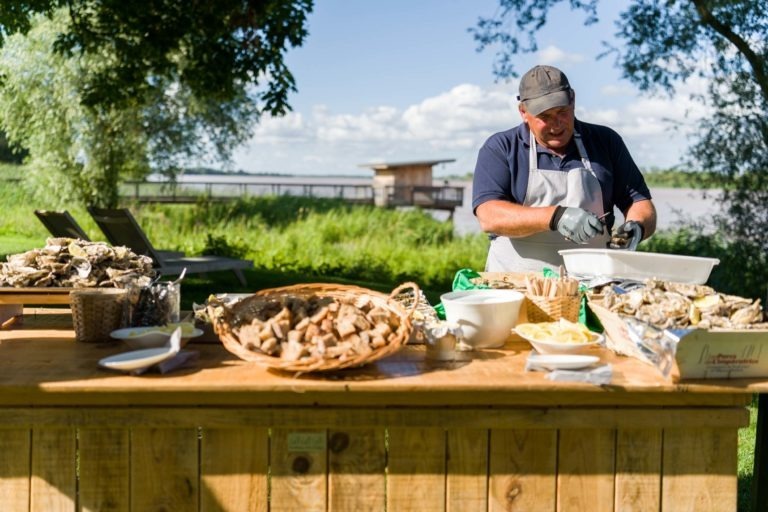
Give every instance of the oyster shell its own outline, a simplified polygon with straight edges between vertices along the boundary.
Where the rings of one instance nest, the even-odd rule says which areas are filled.
[[[9,255],[6,262],[0,265],[0,286],[13,287],[111,287],[124,288],[129,283],[147,284],[155,274],[150,257],[136,254],[126,247],[114,247],[102,242],[92,242],[67,238],[49,238],[43,248],[30,250],[24,253]]]
[[[645,281],[644,286],[625,293],[619,293],[609,286],[603,289],[602,305],[613,312],[634,317],[661,329],[700,328],[708,329],[713,327],[734,329],[755,328],[768,328],[768,323],[765,323],[765,315],[759,299],[754,300],[738,296],[719,293],[709,286],[669,282],[652,279]]]

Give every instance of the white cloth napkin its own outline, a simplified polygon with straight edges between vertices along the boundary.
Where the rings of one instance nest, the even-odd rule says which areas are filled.
[[[557,369],[553,370],[537,364],[529,359],[526,359],[525,371],[541,371],[548,372],[545,378],[549,380],[558,381],[584,382],[599,385],[610,384],[612,376],[612,364],[604,364],[597,366],[592,366],[576,370],[571,370]]]
[[[129,373],[133,375],[141,375],[145,373],[152,372],[164,374],[180,369],[189,367],[194,365],[199,358],[199,352],[190,350],[180,350],[175,356],[153,365],[135,370]]]

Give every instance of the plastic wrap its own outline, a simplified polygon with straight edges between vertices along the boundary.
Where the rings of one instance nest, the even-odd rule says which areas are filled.
[[[658,329],[650,324],[629,316],[621,315],[621,319],[626,326],[629,339],[636,349],[634,355],[638,358],[656,367],[664,377],[668,378],[674,365],[677,344],[686,331],[675,331]]]

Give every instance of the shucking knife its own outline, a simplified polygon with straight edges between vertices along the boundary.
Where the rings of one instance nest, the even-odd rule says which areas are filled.
[[[611,239],[606,245],[608,249],[635,251],[643,235],[642,226],[638,223],[634,221],[628,221],[617,228],[611,235]],[[601,223],[607,228],[609,215],[613,212],[606,212],[598,216]]]

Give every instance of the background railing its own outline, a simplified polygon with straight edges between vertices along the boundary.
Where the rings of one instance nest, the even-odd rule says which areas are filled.
[[[373,204],[373,188],[369,185],[335,184],[302,184],[282,182],[262,183],[222,181],[174,183],[143,181],[126,181],[121,187],[119,196],[141,202],[194,202],[200,199],[217,200],[228,200],[251,196],[281,195],[326,198],[336,198],[351,202]]]

